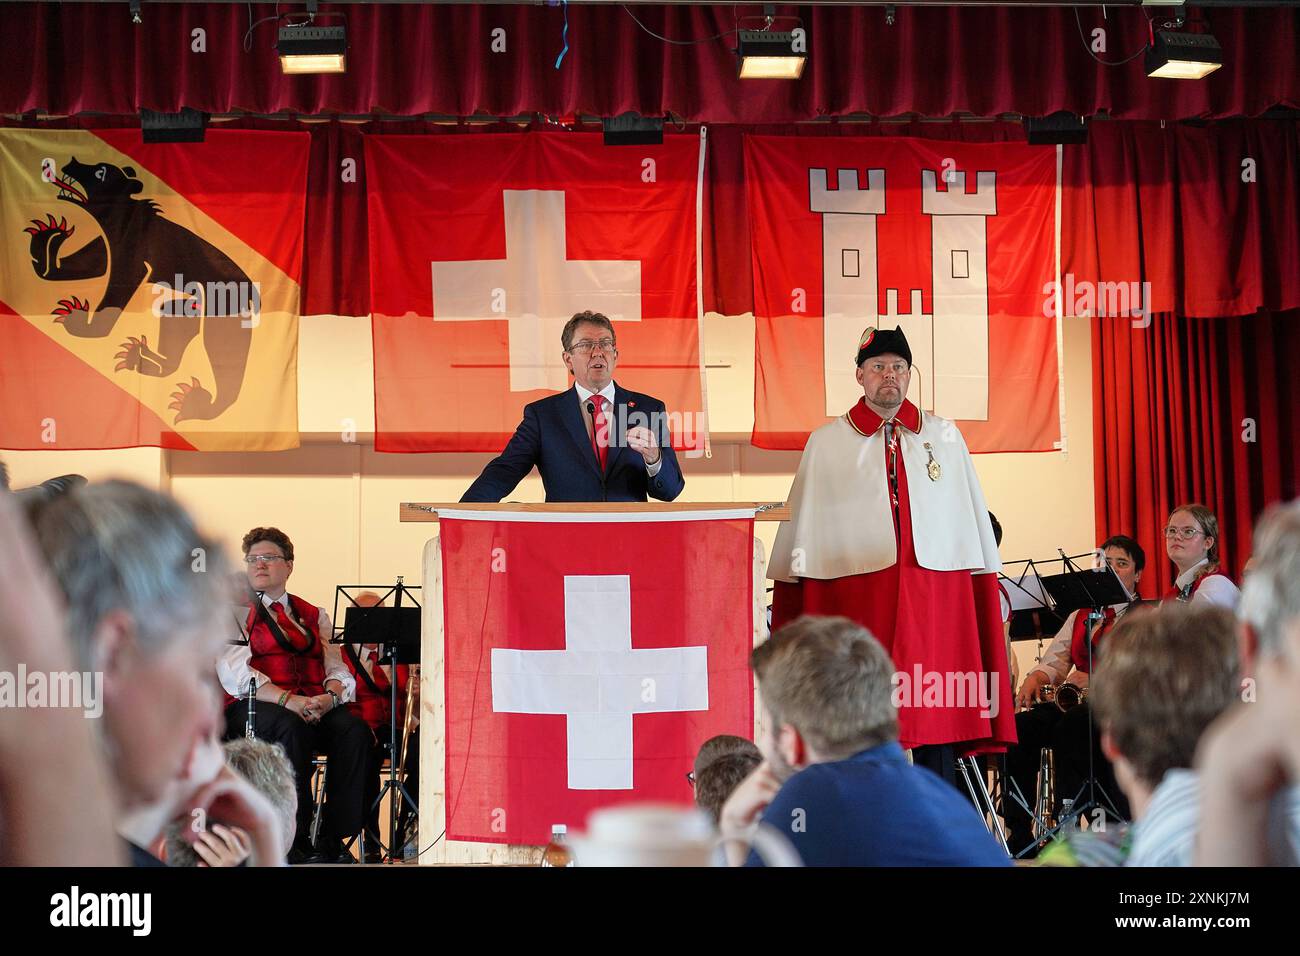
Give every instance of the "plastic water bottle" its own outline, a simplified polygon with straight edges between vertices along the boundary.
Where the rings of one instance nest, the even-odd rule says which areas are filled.
[[[563,824],[553,824],[552,829],[552,835],[551,840],[544,849],[542,856],[541,867],[566,867],[575,865],[572,853],[566,839],[567,827]]]

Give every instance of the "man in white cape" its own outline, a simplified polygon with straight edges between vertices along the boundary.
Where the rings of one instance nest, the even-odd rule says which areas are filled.
[[[913,750],[914,762],[930,767],[956,785],[955,758],[971,753],[1000,752],[1017,739],[996,574],[1001,568],[987,507],[966,443],[953,422],[923,412],[906,398],[911,371],[911,353],[903,331],[866,329],[860,341],[856,362],[864,396],[849,412],[813,432],[808,441],[788,499],[792,516],[778,533],[767,575],[774,580],[773,629],[802,614],[840,615],[861,623],[889,650],[895,663],[894,702],[899,709],[900,743]]]

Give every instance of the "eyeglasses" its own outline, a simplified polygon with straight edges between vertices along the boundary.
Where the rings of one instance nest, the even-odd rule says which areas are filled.
[[[1183,540],[1189,541],[1195,538],[1196,536],[1206,534],[1201,529],[1186,527],[1182,528],[1166,527],[1164,530],[1164,534],[1167,539],[1181,538]]]
[[[272,564],[287,560],[283,556],[277,555],[247,555],[244,559],[245,563],[250,566],[261,564]]]
[[[611,339],[603,339],[596,342],[585,340],[573,343],[568,350],[570,353],[586,354],[598,348],[602,351],[608,353],[617,353],[615,342]]]

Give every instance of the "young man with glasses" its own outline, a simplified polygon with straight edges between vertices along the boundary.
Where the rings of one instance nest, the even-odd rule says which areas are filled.
[[[573,389],[527,404],[522,420],[504,451],[487,465],[463,496],[462,502],[496,502],[509,495],[535,465],[542,478],[547,501],[617,501],[674,500],[684,488],[684,480],[671,445],[664,403],[652,397],[623,389],[612,378],[619,357],[613,325],[605,315],[588,311],[573,315],[562,331],[563,361],[575,380]]]
[[[294,548],[288,536],[275,527],[256,528],[244,536],[242,543],[250,592],[242,624],[250,642],[230,646],[217,664],[218,676],[230,700],[225,711],[228,740],[245,737],[248,712],[247,696],[251,681],[256,681],[255,737],[282,745],[294,768],[298,792],[298,827],[289,862],[352,862],[341,841],[360,831],[364,821],[365,772],[374,736],[365,722],[342,705],[355,698],[355,679],[342,659],[340,645],[329,643],[334,631],[327,611],[286,590],[294,564]],[[327,755],[326,798],[322,831],[313,847],[309,831],[315,804],[309,788],[313,758],[318,752]]]
[[[1219,528],[1216,515],[1203,505],[1194,503],[1180,506],[1172,512],[1164,530],[1167,554],[1178,570],[1173,587],[1163,600],[1185,603],[1194,601],[1208,603],[1234,611],[1240,598],[1240,591],[1230,578],[1220,570]]]

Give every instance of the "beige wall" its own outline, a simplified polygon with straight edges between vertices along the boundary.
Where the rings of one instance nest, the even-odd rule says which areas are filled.
[[[336,584],[390,584],[401,573],[411,585],[421,581],[420,550],[437,526],[398,523],[397,506],[402,500],[455,501],[490,456],[449,454],[380,455],[373,451],[373,373],[368,318],[316,316],[302,320],[299,369],[301,449],[277,453],[164,452],[154,449],[89,452],[5,452],[16,488],[59,474],[77,471],[92,478],[123,476],[170,491],[191,508],[207,530],[227,542],[233,558],[243,532],[258,524],[277,524],[292,537],[298,554],[292,588],[307,598],[331,608]],[[1075,554],[1094,545],[1090,349],[1086,321],[1065,320],[1065,353],[1068,453],[978,455],[975,460],[989,504],[1004,525],[1003,557],[1050,557],[1060,545]],[[762,451],[747,444],[753,416],[753,318],[710,315],[706,321],[706,352],[713,458],[683,461],[688,484],[682,500],[783,500],[798,462],[798,453]],[[516,500],[542,501],[541,481],[534,474],[519,487]],[[777,526],[763,522],[758,531],[769,549]]]

